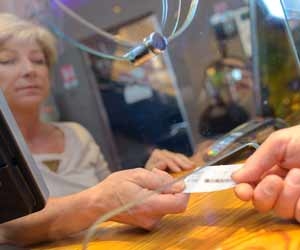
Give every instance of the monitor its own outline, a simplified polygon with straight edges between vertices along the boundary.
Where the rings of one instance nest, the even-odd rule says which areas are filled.
[[[288,25],[283,8],[281,4],[280,0],[257,0],[255,1],[250,1],[250,11],[252,30],[252,40],[253,58],[254,74],[257,109],[258,114],[264,116],[273,116],[283,118],[289,125],[298,124],[300,119],[300,69],[297,54],[292,37],[290,33]]]
[[[0,198],[1,202],[0,211],[0,223],[2,223],[16,218],[21,217],[40,210],[45,206],[48,195],[48,190],[27,146],[23,137],[11,112],[4,96],[0,90],[0,172]]]
[[[300,62],[300,1],[290,0],[281,0],[282,5],[285,13],[285,16],[289,25],[288,25],[295,49],[297,50],[297,54],[299,59],[298,61]]]

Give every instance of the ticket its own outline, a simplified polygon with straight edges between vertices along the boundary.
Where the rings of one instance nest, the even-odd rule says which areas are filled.
[[[187,176],[184,180],[185,184],[185,188],[184,193],[212,192],[222,190],[228,189],[233,187],[237,184],[232,180],[231,176],[234,172],[242,168],[244,164],[235,164],[231,165],[222,165],[208,166],[194,170],[194,172]]]

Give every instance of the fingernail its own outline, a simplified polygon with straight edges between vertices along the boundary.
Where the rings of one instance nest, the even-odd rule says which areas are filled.
[[[189,169],[193,167],[194,166],[191,162],[190,164],[185,164],[185,167]]]
[[[237,170],[239,171],[234,172],[231,177],[232,177],[233,180],[235,180],[239,179],[239,177],[242,172],[242,170]]]
[[[154,167],[154,169],[153,167],[150,171],[158,173],[162,172],[161,171],[161,170]]]
[[[174,183],[173,187],[172,185],[172,190],[177,193],[178,192],[180,192],[184,190],[185,186],[184,182],[182,181]]]
[[[274,185],[272,183],[268,183],[270,184],[265,185],[262,190],[263,190],[263,192],[269,196],[272,196],[274,194],[275,190]]]
[[[181,169],[178,167],[173,167],[173,171],[177,173],[181,172]]]

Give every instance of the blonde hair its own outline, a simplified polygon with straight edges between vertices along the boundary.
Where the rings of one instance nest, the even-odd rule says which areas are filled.
[[[7,13],[2,13],[0,16],[0,45],[1,47],[8,39],[15,38],[26,41],[34,41],[38,43],[42,50],[45,56],[48,67],[51,68],[55,63],[57,59],[56,39],[52,33],[45,28],[32,22],[24,20],[14,15]]]

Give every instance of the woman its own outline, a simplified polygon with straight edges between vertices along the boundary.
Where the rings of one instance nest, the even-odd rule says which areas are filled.
[[[78,124],[73,122],[45,123],[40,120],[40,110],[43,103],[49,94],[50,88],[49,72],[56,60],[55,38],[48,30],[9,14],[0,14],[0,86],[28,145],[43,175],[50,192],[50,196],[60,196],[75,193],[95,185],[109,175],[110,171],[99,148],[87,130]],[[183,169],[189,169],[195,167],[193,163],[183,155],[174,153],[164,150],[155,150],[146,164],[146,168],[151,169],[155,167],[162,169],[170,169],[177,172]]]
[[[178,213],[185,210],[188,200],[188,195],[182,193],[185,185],[181,182],[168,187],[160,194],[152,191],[175,180],[170,175],[160,170],[131,169],[113,173],[106,177],[109,173],[105,162],[98,147],[87,131],[77,123],[45,123],[40,120],[39,113],[40,107],[49,93],[50,86],[49,79],[49,71],[55,61],[56,55],[53,36],[43,28],[24,21],[14,16],[6,14],[0,14],[0,86],[30,149],[33,154],[49,188],[51,197],[48,201],[46,207],[41,211],[0,225],[0,244],[11,243],[19,245],[26,245],[43,241],[60,239],[88,228],[100,216],[135,199],[145,197],[151,193],[151,197],[129,211],[115,216],[111,220],[138,226],[147,229],[152,229],[167,213]],[[175,154],[162,150],[156,150],[148,162],[147,168],[157,167],[163,169],[169,168],[177,171],[194,166],[191,162],[181,155]],[[65,196],[55,198],[52,196]]]

